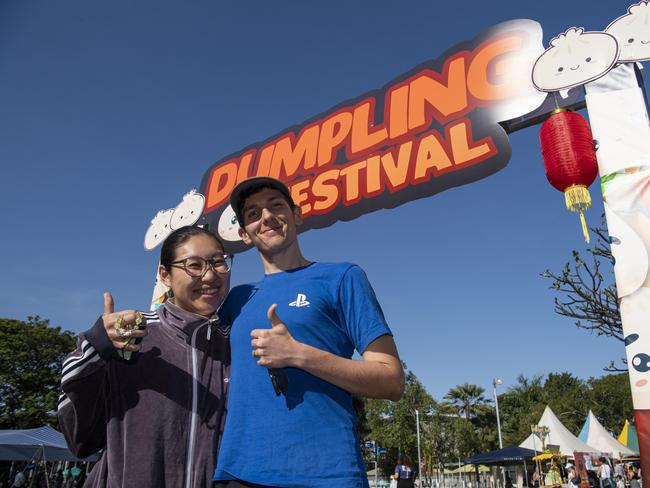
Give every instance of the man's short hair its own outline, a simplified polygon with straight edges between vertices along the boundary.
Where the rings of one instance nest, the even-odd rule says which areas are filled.
[[[251,196],[266,188],[277,190],[287,202],[292,209],[296,207],[289,190],[287,186],[279,180],[274,178],[263,176],[247,178],[235,186],[230,196],[230,203],[236,216],[240,226],[244,227],[243,210],[246,200]]]

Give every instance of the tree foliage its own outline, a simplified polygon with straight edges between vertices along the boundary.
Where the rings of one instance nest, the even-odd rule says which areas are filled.
[[[422,384],[412,371],[406,371],[405,378],[405,390],[402,399],[396,402],[374,399],[367,401],[366,408],[368,423],[372,433],[372,438],[381,446],[389,449],[387,456],[381,458],[380,467],[385,476],[391,473],[400,453],[408,455],[417,465],[416,408],[418,411],[422,425],[422,421],[433,410],[435,403]]]
[[[450,389],[443,399],[458,412],[458,415],[464,415],[465,419],[468,421],[482,411],[489,401],[483,396],[484,388],[473,384],[466,383]]]
[[[596,235],[593,245],[587,250],[588,256],[585,260],[577,250],[572,250],[572,260],[566,263],[560,273],[547,270],[540,275],[551,280],[550,288],[557,291],[559,296],[554,298],[555,312],[561,315],[576,319],[575,326],[624,342],[624,337],[617,297],[617,292],[613,274],[614,258],[611,252],[608,232],[603,221],[602,227],[592,227],[591,232]],[[613,361],[604,369],[611,372],[622,372],[628,369],[619,367]]]
[[[61,331],[60,327],[49,327],[49,321],[36,316],[23,321],[8,319],[0,319],[0,428],[7,429],[40,427],[45,424],[56,425],[55,411],[59,393],[60,369],[63,359],[75,348],[75,337],[70,331]]]
[[[441,403],[430,396],[413,372],[407,372],[405,394],[401,401],[370,400],[366,402],[367,425],[371,433],[365,438],[376,440],[381,447],[388,449],[387,455],[379,459],[380,471],[386,476],[392,473],[399,453],[408,454],[417,469],[417,438],[414,412],[417,407],[420,415],[422,474],[431,473],[433,468],[454,465],[472,455],[498,448],[496,412],[493,403],[484,397],[484,390],[481,386],[466,383],[450,389]],[[567,372],[529,377],[520,375],[515,383],[498,397],[504,446],[521,443],[531,432],[531,426],[538,422],[546,405],[550,406],[567,428],[577,436],[590,409],[606,428],[619,433],[626,418],[632,418],[632,407],[629,383],[625,374],[610,374],[602,377],[582,380]],[[374,453],[367,459],[374,460]]]
[[[626,418],[631,418],[633,413],[629,383],[626,374],[611,374],[598,378],[591,378],[585,381],[577,378],[569,373],[550,373],[545,382],[540,375],[530,379],[520,375],[516,384],[499,397],[499,402],[504,440],[504,444],[520,444],[531,432],[531,426],[537,423],[546,405],[550,406],[561,422],[573,433],[578,435],[590,409],[605,427],[617,433],[622,428]]]

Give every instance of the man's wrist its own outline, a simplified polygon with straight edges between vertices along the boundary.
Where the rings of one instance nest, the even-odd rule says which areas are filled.
[[[291,366],[301,369],[305,369],[305,368],[308,363],[309,351],[310,347],[305,344],[295,340],[295,353],[293,357]]]

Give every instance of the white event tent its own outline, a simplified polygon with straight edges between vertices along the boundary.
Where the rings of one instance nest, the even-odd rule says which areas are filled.
[[[590,410],[582,429],[579,435],[579,439],[588,444],[602,453],[608,453],[619,459],[624,457],[633,456],[638,454],[619,442],[611,435],[607,431],[597,419],[591,410]]]
[[[594,448],[580,440],[574,435],[563,425],[550,408],[547,405],[538,423],[540,427],[545,426],[550,430],[544,439],[545,446],[552,445],[559,446],[559,450],[562,455],[572,457],[574,452],[599,452],[599,450]],[[529,437],[520,444],[520,447],[531,449],[542,452],[542,443],[540,438],[536,434],[532,433]]]

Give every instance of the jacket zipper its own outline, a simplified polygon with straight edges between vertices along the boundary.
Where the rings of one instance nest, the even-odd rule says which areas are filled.
[[[192,406],[190,414],[190,432],[188,438],[188,447],[186,461],[186,479],[185,488],[191,488],[192,484],[192,472],[194,453],[197,417],[198,390],[197,385],[198,381],[197,376],[197,368],[196,338],[199,331],[203,326],[199,326],[194,330],[191,339],[192,378]]]

